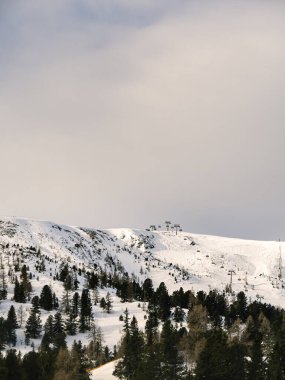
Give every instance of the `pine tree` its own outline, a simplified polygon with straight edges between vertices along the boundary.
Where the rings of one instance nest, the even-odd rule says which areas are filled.
[[[9,310],[7,320],[9,326],[13,329],[17,329],[18,327],[17,319],[14,306],[12,305]]]
[[[92,309],[91,302],[88,289],[83,289],[81,299],[80,321],[80,332],[84,332],[89,329],[92,316]]]
[[[15,310],[13,305],[12,305],[9,310],[7,320],[7,324],[8,342],[11,343],[14,347],[16,344],[17,339],[16,335],[16,331],[15,331],[18,326],[17,321]]]
[[[41,307],[42,308],[48,311],[52,310],[53,308],[53,300],[51,288],[47,285],[44,285],[40,295],[39,303]]]
[[[22,282],[21,285],[18,281],[17,276],[15,280],[14,294],[14,298],[15,302],[24,303],[26,302],[26,298],[24,288]]]
[[[186,374],[186,370],[183,364],[183,361],[181,357],[179,357],[177,346],[178,342],[178,335],[176,331],[173,327],[170,320],[168,320],[164,323],[161,335],[161,339],[160,343],[161,351],[161,363],[162,361],[161,370],[161,377],[165,380],[175,380],[182,379]]]
[[[79,314],[80,297],[78,293],[79,292],[75,292],[72,299],[71,314],[75,317],[73,318],[77,318]]]
[[[16,354],[16,350],[12,349],[8,351],[7,350],[6,359],[6,366],[7,372],[6,379],[9,380],[22,380],[22,374],[19,357]]]
[[[113,373],[114,376],[118,376],[120,380],[121,379],[135,379],[139,371],[140,366],[143,356],[144,346],[144,342],[142,334],[138,331],[137,321],[135,317],[133,317],[131,322],[129,325],[129,317],[127,309],[125,312],[124,327],[125,334],[123,339],[122,346],[122,358],[117,364]]]
[[[262,336],[257,324],[251,316],[248,316],[246,323],[246,328],[242,335],[242,340],[245,344],[247,348],[247,352],[250,359],[248,365],[248,369],[249,377],[253,380],[263,380],[265,375],[265,371],[263,359],[261,343],[262,343]]]
[[[53,343],[56,350],[57,350],[60,348],[65,348],[66,346],[66,340],[65,342],[66,335],[64,331],[64,326],[62,318],[61,313],[57,312],[54,316],[53,329]]]
[[[35,313],[40,314],[40,301],[38,296],[34,296],[32,299],[31,304],[32,302],[32,309]]]
[[[5,346],[5,345],[8,341],[9,337],[8,336],[7,325],[7,321],[2,317],[0,317],[0,351],[4,350]]]
[[[44,375],[40,354],[39,354],[34,351],[30,351],[23,357],[22,366],[24,377],[24,379],[35,380],[42,380],[45,378]]]
[[[42,328],[41,320],[39,315],[38,300],[36,301],[35,299],[35,304],[36,306],[31,309],[30,315],[27,321],[26,325],[26,329],[25,333],[27,341],[31,338],[37,338],[40,336]]]
[[[113,302],[111,296],[109,292],[107,292],[106,298],[106,302],[105,309],[108,314],[111,312],[112,308],[112,304]]]
[[[106,301],[104,297],[102,297],[100,301],[100,306],[104,311],[106,308]]]
[[[170,297],[164,282],[161,282],[156,292],[156,297],[158,308],[158,314],[159,318],[163,321],[166,321],[170,316]]]
[[[196,368],[195,373],[195,379],[198,380],[206,379],[209,380],[227,380],[231,378],[231,372],[227,365],[227,338],[224,332],[220,329],[215,329],[209,331],[205,333],[206,343],[204,348],[200,354],[198,359]]]
[[[42,349],[46,350],[50,348],[50,344],[53,343],[54,335],[54,319],[52,315],[49,315],[44,326],[44,333],[41,344],[42,348]]]
[[[281,324],[278,330],[278,334],[274,345],[272,353],[270,354],[268,368],[268,379],[273,380],[277,380],[284,379],[285,377],[285,314],[283,311],[282,315],[282,319]]]
[[[77,324],[76,319],[73,313],[69,313],[67,321],[65,323],[65,330],[68,335],[76,335],[77,329]]]
[[[143,296],[143,300],[147,302],[150,301],[154,294],[154,290],[152,280],[148,278],[144,281],[143,286],[143,290],[142,288]]]
[[[53,309],[57,309],[59,305],[58,300],[58,299],[55,294],[54,292],[52,298]]]
[[[21,272],[21,276],[20,276],[22,281],[21,284],[22,285],[25,296],[25,299],[29,299],[31,291],[32,291],[32,287],[28,277],[27,270],[27,269],[26,265],[23,265]]]
[[[5,270],[3,264],[1,264],[0,269],[0,300],[5,300],[7,297],[7,282]]]
[[[158,325],[159,325],[156,311],[154,310],[150,310],[149,313],[148,318],[145,325],[146,341],[147,346],[151,347],[152,345],[158,341]]]

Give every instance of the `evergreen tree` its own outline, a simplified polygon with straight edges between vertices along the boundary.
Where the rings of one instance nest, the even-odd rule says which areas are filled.
[[[48,311],[52,310],[53,308],[53,300],[51,288],[47,285],[44,285],[40,295],[39,303],[41,307],[42,308]]]
[[[62,318],[61,313],[57,312],[54,316],[53,329],[53,343],[56,350],[57,350],[60,348],[66,348],[66,340],[65,342],[66,335],[64,331],[64,326]]]
[[[42,345],[42,349],[46,350],[50,348],[50,344],[53,343],[54,335],[54,319],[52,315],[49,315],[44,326],[44,333],[41,344]]]
[[[43,371],[42,364],[40,359],[40,355],[34,351],[30,351],[30,352],[26,354],[23,358],[22,365],[23,372],[23,376],[25,380],[43,380],[45,379]]]
[[[53,305],[53,309],[57,309],[59,305],[58,300],[58,299],[55,294],[56,293],[53,293],[52,300]]]
[[[224,332],[220,329],[215,329],[206,332],[205,335],[206,339],[206,343],[204,348],[200,354],[198,359],[196,368],[195,373],[195,379],[200,380],[204,379],[211,380],[227,380],[231,378],[231,373],[230,369],[227,364],[227,338]]]
[[[158,321],[157,314],[155,310],[150,310],[149,313],[148,318],[145,325],[146,341],[147,346],[151,347],[152,345],[158,341]]]
[[[280,380],[285,378],[285,316],[284,311],[282,317],[282,322],[278,330],[278,335],[277,335],[275,344],[269,358],[268,373],[268,379],[273,380]]]
[[[76,335],[77,329],[77,324],[75,316],[74,317],[73,313],[70,313],[68,316],[68,318],[65,324],[65,330],[68,335]]]
[[[26,297],[24,287],[22,283],[20,284],[18,281],[17,276],[15,280],[14,294],[14,298],[15,302],[24,303],[26,302]]]
[[[168,293],[167,289],[163,281],[159,286],[156,292],[156,297],[158,308],[158,314],[159,318],[163,321],[166,321],[170,316],[170,297]]]
[[[36,314],[40,314],[40,303],[39,298],[38,296],[34,296],[32,299],[31,304],[32,302],[32,309]]]
[[[248,375],[250,379],[255,380],[263,380],[265,377],[265,370],[264,365],[261,345],[262,341],[262,336],[258,328],[257,324],[251,316],[249,316],[246,323],[246,328],[242,336],[242,341],[246,344],[247,350],[250,360],[248,363]]]
[[[9,310],[7,320],[7,324],[8,342],[11,343],[14,347],[16,344],[17,338],[15,329],[18,327],[16,315],[15,310],[13,305],[12,305]]]
[[[35,303],[36,307],[33,307],[31,310],[30,315],[27,321],[26,325],[26,329],[25,334],[27,341],[31,338],[37,338],[40,336],[42,327],[41,322],[40,315],[39,317],[38,305],[36,301]]]
[[[5,300],[7,297],[7,281],[6,276],[5,269],[3,264],[1,264],[0,269],[0,300]]]
[[[22,281],[21,284],[23,288],[25,296],[25,299],[29,299],[31,291],[32,291],[32,287],[28,277],[27,269],[26,265],[23,265],[21,272],[21,276],[20,276]]]
[[[107,292],[106,298],[106,302],[105,309],[108,314],[111,312],[112,308],[112,304],[113,302],[111,296],[109,292]]]
[[[178,342],[178,335],[176,331],[173,327],[170,320],[167,320],[164,324],[162,329],[160,347],[161,345],[161,377],[165,380],[176,380],[184,378],[186,375],[186,369],[184,366],[183,361],[181,357],[179,357],[177,346]]]
[[[79,313],[80,297],[78,293],[79,292],[75,292],[73,296],[72,301],[71,313],[74,317],[74,318],[78,317]]]
[[[122,349],[123,355],[121,359],[116,366],[113,374],[121,379],[135,379],[138,373],[142,359],[143,352],[144,348],[144,342],[142,334],[138,331],[137,321],[135,317],[133,317],[131,322],[129,325],[129,317],[126,309],[125,316],[125,320],[124,327],[125,333],[122,344]]]
[[[8,341],[9,337],[8,336],[7,321],[2,317],[0,317],[0,351],[4,350],[5,346]]]
[[[81,299],[80,321],[80,332],[84,332],[89,329],[92,315],[92,309],[91,302],[88,289],[83,289]]]
[[[150,301],[154,294],[154,290],[152,280],[148,278],[144,281],[142,289],[143,295],[143,300],[147,302]]]
[[[22,380],[22,374],[20,362],[19,357],[17,357],[16,352],[16,350],[8,350],[6,356],[6,368],[7,372],[6,376],[6,380]]]
[[[104,297],[102,297],[100,301],[100,306],[104,311],[106,308],[106,301]]]
[[[17,318],[16,315],[14,306],[12,305],[9,310],[7,320],[7,322],[10,327],[10,328],[14,329],[18,328]]]

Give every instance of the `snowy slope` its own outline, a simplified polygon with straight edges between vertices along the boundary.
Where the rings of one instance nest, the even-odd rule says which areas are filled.
[[[174,232],[125,229],[99,230],[59,225],[51,222],[35,221],[19,218],[7,218],[0,218],[0,244],[6,243],[40,247],[41,251],[51,257],[68,260],[82,266],[93,268],[94,263],[112,269],[115,262],[123,272],[127,272],[143,281],[147,277],[151,277],[156,287],[163,280],[171,292],[181,286],[186,289],[205,290],[212,288],[224,289],[226,284],[230,282],[229,270],[234,270],[233,281],[233,291],[246,290],[249,297],[254,297],[258,294],[265,297],[265,301],[278,305],[285,306],[285,293],[278,278],[279,270],[279,249],[285,253],[285,243],[260,241],[254,241],[193,234],[185,232],[179,232],[177,237]],[[282,276],[285,274],[282,268]]]
[[[152,231],[128,229],[114,229],[101,231],[94,229],[65,226],[50,222],[29,220],[21,218],[3,217],[0,220],[0,248],[7,245],[17,253],[21,248],[31,272],[38,274],[32,279],[33,295],[39,294],[44,284],[49,284],[60,299],[63,292],[62,284],[53,278],[61,262],[68,261],[70,266],[75,265],[79,268],[93,269],[100,267],[112,272],[116,270],[122,273],[126,272],[141,282],[146,278],[152,278],[155,286],[164,281],[170,292],[180,288],[207,291],[214,288],[223,291],[230,280],[229,270],[234,270],[232,287],[235,293],[243,289],[251,300],[255,300],[257,295],[264,297],[264,301],[285,308],[285,291],[279,278],[280,249],[285,253],[285,243],[254,241],[193,234],[185,232],[176,233],[165,231]],[[102,328],[105,342],[111,349],[119,342],[122,331],[122,322],[118,319],[127,306],[131,315],[136,315],[140,327],[143,329],[145,312],[138,306],[138,302],[122,304],[112,289],[100,289],[100,297],[105,297],[108,290],[112,293],[114,303],[112,313],[107,315],[99,306],[93,306],[93,312],[96,323]],[[38,259],[28,247],[39,247],[42,254],[54,260],[50,264],[48,261],[44,272],[36,273],[36,267]],[[0,302],[0,315],[7,317],[7,311],[12,304],[13,284],[8,285],[8,299]],[[24,345],[24,330],[17,329],[18,340],[17,347],[24,353],[32,348]],[[78,333],[76,337],[67,337],[70,346],[74,338],[87,342],[89,336]],[[3,258],[6,268],[11,260],[4,252]],[[84,275],[79,280],[79,292],[84,286]],[[42,310],[43,324],[50,313]],[[27,316],[31,305],[27,302],[24,306]],[[282,267],[282,278],[285,273]],[[16,310],[20,304],[15,304]]]

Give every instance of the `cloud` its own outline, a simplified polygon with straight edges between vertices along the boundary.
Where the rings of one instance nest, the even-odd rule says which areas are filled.
[[[1,169],[6,180],[0,194],[8,202],[3,212],[56,220],[74,224],[96,225],[104,227],[126,225],[142,226],[169,217],[175,218],[188,229],[204,232],[270,238],[281,229],[284,167],[283,163],[284,113],[283,100],[285,50],[283,46],[285,28],[283,24],[284,5],[280,3],[215,1],[199,3],[178,1],[94,1],[81,1],[19,2],[5,9],[5,25],[0,29],[1,51],[0,97]],[[6,28],[13,25],[13,38],[8,37]]]

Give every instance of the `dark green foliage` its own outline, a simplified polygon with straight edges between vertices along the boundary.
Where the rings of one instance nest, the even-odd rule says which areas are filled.
[[[92,307],[88,289],[83,289],[81,299],[80,321],[80,332],[84,332],[90,328],[90,323],[92,316]]]
[[[68,335],[76,335],[77,329],[77,323],[74,314],[70,313],[68,316],[68,318],[65,324],[65,330]]]
[[[51,288],[47,285],[46,284],[43,288],[40,296],[39,303],[41,307],[42,308],[48,311],[52,310],[53,308],[53,298]]]
[[[42,328],[40,316],[39,305],[39,297],[35,296],[32,301],[33,306],[31,310],[30,315],[27,321],[26,326],[25,337],[26,335],[26,339],[28,342],[30,338],[37,338],[40,336]]]
[[[174,321],[178,323],[183,321],[185,316],[185,312],[184,311],[181,307],[177,306],[174,311],[173,316]]]
[[[69,272],[68,264],[64,263],[63,262],[60,266],[60,270],[59,279],[60,281],[64,282]]]
[[[170,320],[167,320],[164,324],[162,329],[160,345],[161,357],[162,364],[161,369],[161,378],[166,379],[164,380],[181,379],[185,375],[186,371],[184,367],[183,360],[179,357],[177,345],[179,338],[177,332],[172,325]]]
[[[21,380],[24,378],[22,377],[21,364],[19,358],[16,354],[16,350],[9,350],[6,355],[6,368],[7,372],[6,376],[6,380]]]
[[[61,313],[57,312],[54,316],[53,325],[53,338],[52,342],[54,346],[55,349],[58,350],[61,348],[66,348],[66,340],[65,342],[66,335],[64,330],[64,326],[62,318]]]
[[[227,338],[224,332],[220,329],[213,329],[215,330],[208,331],[205,336],[206,340],[206,344],[205,347],[201,353],[197,362],[196,375],[196,379],[199,380],[205,379],[212,380],[227,380],[230,378],[230,374],[229,369],[227,365]]]
[[[71,314],[76,318],[79,314],[80,297],[78,293],[79,292],[75,292],[72,299]]]
[[[7,321],[2,317],[0,317],[0,351],[4,349],[6,344],[7,344],[8,340],[8,336]]]
[[[144,281],[142,289],[143,295],[143,300],[146,301],[150,301],[154,294],[154,290],[152,280],[148,278]]]
[[[159,286],[155,294],[155,297],[158,308],[158,314],[159,318],[163,321],[166,321],[170,316],[170,297],[168,293],[167,289],[163,281]]]
[[[122,358],[118,363],[115,368],[114,375],[122,379],[135,379],[139,371],[140,365],[143,358],[144,342],[142,334],[138,331],[137,321],[135,317],[133,317],[131,323],[129,323],[129,317],[127,309],[125,313],[124,328],[125,334],[123,339],[122,346],[123,354]]]
[[[15,310],[13,305],[12,305],[9,310],[6,324],[7,328],[8,339],[8,343],[9,343],[13,346],[17,345],[16,344],[17,339],[15,330],[18,326],[17,321]]]
[[[24,303],[26,302],[26,297],[24,287],[22,283],[19,283],[17,278],[16,276],[14,291],[14,298],[15,302]]]
[[[32,351],[28,353],[23,357],[22,366],[23,378],[29,380],[44,380],[43,374],[43,370],[42,365],[39,354],[33,351]]]

